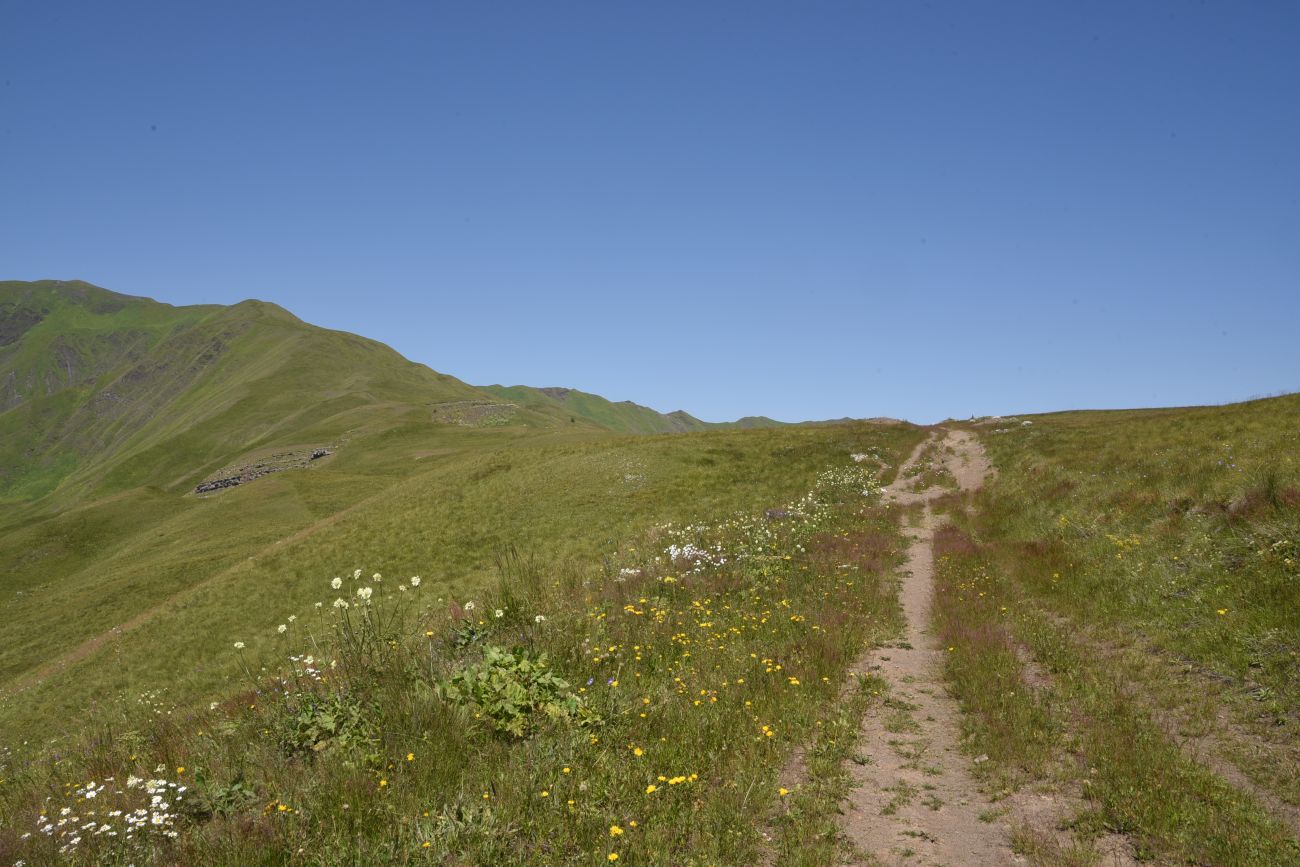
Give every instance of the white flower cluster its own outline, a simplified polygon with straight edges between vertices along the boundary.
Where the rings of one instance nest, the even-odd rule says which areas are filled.
[[[177,838],[176,826],[180,816],[176,808],[184,799],[188,787],[165,779],[144,779],[130,775],[122,788],[118,788],[112,776],[101,782],[91,781],[73,790],[70,795],[83,804],[75,813],[73,806],[63,806],[56,811],[48,809],[37,817],[37,831],[60,842],[58,852],[65,855],[73,853],[87,840],[93,838],[117,839],[123,845],[153,838]],[[86,809],[92,805],[102,805],[102,809]]]
[[[703,572],[706,568],[724,566],[728,559],[719,543],[709,547],[703,547],[690,542],[681,545],[671,544],[664,551],[670,562],[677,568],[689,574]]]
[[[725,566],[729,563],[778,557],[782,549],[800,552],[805,550],[803,543],[826,526],[838,506],[857,502],[859,498],[879,496],[883,489],[874,473],[862,466],[832,467],[819,473],[812,489],[797,501],[781,509],[770,509],[762,516],[739,514],[715,524],[691,524],[680,528],[670,524],[656,528],[670,541],[655,562],[665,561],[678,574],[660,579],[669,582]],[[622,568],[617,580],[640,575],[641,569]],[[879,461],[879,455],[874,452],[865,452],[863,458]]]

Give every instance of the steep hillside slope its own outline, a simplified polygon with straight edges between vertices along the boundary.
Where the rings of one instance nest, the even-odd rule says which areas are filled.
[[[76,282],[0,283],[0,504],[29,502],[47,496],[64,505],[145,485],[181,492],[226,466],[284,449],[336,448],[342,441],[411,424],[431,424],[437,406],[482,407],[493,399],[460,381],[411,362],[377,341],[310,326],[275,305],[250,300],[233,306],[174,307]],[[509,424],[547,426],[552,422],[534,413],[510,411]]]
[[[570,388],[488,385],[479,389],[508,401],[560,418],[581,419],[613,431],[625,433],[673,433],[725,428],[761,428],[778,426],[783,423],[764,417],[750,416],[735,422],[712,423],[703,421],[681,410],[665,413],[628,401],[614,402],[600,396]]]

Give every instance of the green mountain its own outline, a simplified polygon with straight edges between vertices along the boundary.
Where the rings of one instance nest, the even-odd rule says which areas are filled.
[[[681,410],[663,413],[630,401],[614,402],[600,396],[570,388],[488,385],[479,389],[501,399],[561,418],[567,415],[572,420],[582,419],[609,430],[626,433],[674,433],[726,428],[762,428],[779,426],[783,423],[764,417],[746,417],[735,422],[713,423],[703,421]]]
[[[0,282],[0,506],[48,498],[66,504],[145,485],[182,492],[216,476],[301,463],[315,453],[338,451],[343,444],[409,426],[552,426],[553,419],[516,408],[497,406],[494,399],[456,379],[409,361],[379,342],[306,324],[278,306],[262,302],[176,307],[148,299],[121,295],[78,281]]]

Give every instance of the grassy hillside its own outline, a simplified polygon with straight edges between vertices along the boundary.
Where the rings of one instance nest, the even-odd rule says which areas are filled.
[[[749,429],[777,426],[782,423],[763,417],[746,417],[736,422],[716,423],[705,422],[679,410],[669,413],[662,413],[630,401],[612,402],[600,396],[568,388],[536,388],[528,386],[512,386],[490,385],[479,387],[484,391],[508,401],[540,411],[561,419],[576,420],[582,419],[612,431],[627,433],[670,433],[734,427]]]
[[[176,308],[79,284],[0,284],[0,684],[0,863],[203,864],[823,864],[854,856],[841,814],[853,775],[888,792],[913,856],[956,806],[1034,865],[1107,864],[1111,853],[1155,864],[1300,865],[1300,395],[1204,409],[1066,413],[959,424],[982,441],[997,473],[975,492],[975,439],[901,424],[778,425],[756,418],[720,426],[569,390],[466,386],[362,338],[312,327],[270,304]],[[929,642],[947,711],[923,715],[904,696],[917,679],[884,662],[915,650],[915,636]],[[872,765],[885,749],[906,757],[920,782],[909,789]],[[922,545],[933,550],[933,586],[928,565],[896,571]],[[971,783],[944,804],[950,765]],[[889,503],[880,488],[916,447]],[[946,725],[953,755],[925,757]],[[243,481],[196,494],[198,482]]]
[[[588,395],[565,404],[484,392],[414,364],[370,340],[311,327],[270,304],[176,308],[79,284],[5,284],[0,316],[3,450],[0,489],[0,617],[8,625],[0,665],[0,861],[279,863],[294,849],[337,852],[351,862],[422,860],[432,850],[463,859],[493,859],[507,837],[454,842],[447,831],[497,789],[503,830],[534,816],[531,773],[569,749],[574,733],[555,714],[582,712],[581,738],[597,750],[582,785],[604,789],[607,808],[632,799],[618,733],[651,716],[554,680],[606,662],[582,658],[611,630],[661,661],[629,677],[665,700],[683,697],[684,674],[710,682],[714,668],[671,660],[702,609],[728,629],[700,645],[744,664],[773,655],[808,681],[810,701],[784,702],[794,685],[781,676],[736,692],[750,697],[698,715],[701,724],[674,762],[732,751],[712,772],[741,774],[750,783],[717,786],[711,839],[755,846],[757,827],[733,800],[762,782],[764,804],[780,800],[771,784],[791,746],[813,730],[851,653],[889,628],[892,607],[881,583],[897,539],[890,515],[860,510],[876,481],[920,435],[913,428],[854,425],[629,437],[610,430],[658,431],[644,414]],[[49,796],[87,803],[69,780],[111,775],[126,800],[164,784],[146,760],[177,778],[167,797],[186,784],[190,804],[149,826],[178,836],[138,835],[125,847],[85,846],[52,832],[22,837]],[[493,658],[488,634],[511,653],[561,699],[522,741],[477,725],[445,690],[453,677]],[[422,580],[364,585],[378,592],[373,610],[352,594],[359,616],[411,600],[405,630],[386,620],[339,632],[329,581],[357,569]],[[282,642],[287,635],[348,671],[347,677],[321,674],[311,708],[268,701],[284,689],[273,672],[304,659]],[[644,633],[621,607],[596,618],[589,605],[618,592],[633,574],[663,582],[661,609]],[[839,526],[869,535],[859,573],[839,575],[819,546]],[[430,786],[440,787],[439,827],[403,826],[417,844],[394,851],[392,816],[426,800]],[[745,562],[706,576],[669,547],[742,544]],[[685,800],[665,798],[641,820],[671,850]],[[424,754],[423,774],[389,782],[385,742]],[[591,815],[561,848],[579,854],[612,833]],[[356,813],[379,821],[352,828],[336,798],[357,788]],[[509,613],[500,623],[465,618],[467,600]],[[308,811],[317,818],[280,839],[274,821]],[[683,718],[663,713],[639,737],[680,730]],[[740,740],[739,720],[757,712],[769,728]],[[287,735],[301,712],[310,731],[324,724],[334,735]],[[200,481],[253,480],[196,495]],[[763,510],[785,504],[798,519],[769,520]],[[803,572],[837,579],[834,595]],[[663,785],[698,782],[703,769]],[[155,782],[121,783],[137,771]],[[460,764],[471,744],[480,761]]]
[[[1066,841],[1026,830],[1017,843],[1037,863],[1075,863],[1068,852],[1107,834],[1120,835],[1134,855],[1161,863],[1267,864],[1300,863],[1300,601],[1300,395],[1227,406],[1169,410],[1062,413],[977,425],[999,474],[974,501],[950,501],[952,527],[935,545],[940,564],[938,618],[945,644],[953,646],[948,672],[967,711],[973,750],[992,757],[982,768],[993,787],[1044,789],[1080,798],[1078,809],[1063,819]]]
[[[213,512],[165,524],[167,542],[95,559],[108,585],[115,571],[143,580],[131,562],[142,555],[162,564],[203,540],[205,524],[257,534],[231,566],[194,586],[161,588],[149,618],[102,641],[61,669],[11,691],[0,706],[13,757],[3,769],[3,827],[26,827],[42,791],[60,791],[63,777],[129,776],[143,761],[206,792],[200,814],[177,818],[180,840],[149,851],[162,860],[259,864],[300,847],[326,857],[403,863],[431,856],[533,863],[549,848],[606,855],[611,825],[641,830],[647,852],[662,844],[666,857],[708,840],[715,855],[753,850],[760,840],[755,811],[780,802],[775,779],[791,746],[812,733],[836,696],[843,667],[864,643],[887,633],[894,613],[882,580],[897,544],[895,521],[885,512],[861,512],[875,483],[872,471],[894,464],[920,435],[913,428],[848,425],[560,442],[517,440],[444,457],[337,516],[285,539],[241,519],[255,498],[301,503],[330,477],[325,470],[276,476],[203,502]],[[296,741],[313,760],[282,739],[291,718],[307,709],[278,704],[261,679],[302,654],[343,654],[348,634],[332,632],[331,577],[344,576],[350,600],[365,585],[405,603],[418,589],[393,592],[412,573],[422,577],[405,629],[375,626],[395,654],[331,657],[359,669],[309,701],[357,721],[347,734]],[[600,722],[572,727],[542,713],[523,738],[477,723],[438,687],[499,643],[549,655],[570,687],[537,686],[581,697]],[[18,644],[46,641],[46,649],[9,667],[25,671],[82,638],[81,627],[64,619],[80,580],[40,588],[10,622],[31,623]],[[55,768],[27,764],[35,745],[16,742],[89,723],[127,734],[65,739]],[[89,861],[141,856],[140,851],[87,845],[76,856]],[[668,554],[673,544],[736,564],[707,570],[690,554]],[[44,855],[11,836],[0,839],[0,852]],[[250,676],[264,695],[228,700]],[[531,822],[531,849],[504,832]],[[763,510],[792,503],[793,517],[771,522]],[[362,585],[347,578],[355,567],[386,578]],[[853,463],[853,453],[881,455],[885,463]],[[104,624],[129,614],[128,594]],[[689,843],[679,835],[693,822],[702,836]],[[665,789],[660,799],[645,801],[649,785]],[[645,755],[650,776],[629,766]],[[859,534],[840,545],[830,534]],[[584,680],[608,680],[600,692]]]
[[[252,459],[275,450],[328,446],[347,452],[344,443],[409,425],[432,425],[432,408],[445,403],[489,403],[491,398],[457,380],[408,361],[381,344],[353,335],[312,327],[276,306],[251,300],[234,306],[176,307],[113,293],[85,283],[0,283],[0,504],[23,505],[46,497],[52,505],[68,505],[146,485],[179,493],[244,455]],[[548,425],[552,422],[524,411],[511,415],[511,426]]]

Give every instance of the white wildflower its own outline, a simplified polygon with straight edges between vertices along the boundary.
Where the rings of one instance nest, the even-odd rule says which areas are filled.
[[[346,609],[349,607],[349,603],[343,598],[339,598],[334,601],[333,606],[338,609]]]
[[[336,576],[331,582],[331,587],[336,590],[340,588],[342,584],[342,579]]]
[[[467,601],[463,607],[465,611],[471,611],[475,609],[475,603],[472,601]]]
[[[244,641],[236,641],[233,645],[235,649],[240,650],[244,649],[245,645]]]
[[[504,611],[501,609],[495,609],[494,614],[494,618],[502,618],[504,615]]]
[[[355,592],[358,598],[364,601],[368,601],[371,597],[373,593],[373,588],[369,587],[361,587]]]
[[[537,614],[534,619],[535,623],[540,624],[545,622],[546,618],[543,614]]]
[[[288,628],[286,624],[280,624],[277,628],[277,633],[284,634]]]
[[[418,587],[421,582],[420,576],[414,576],[410,578],[410,585],[413,587]]]

